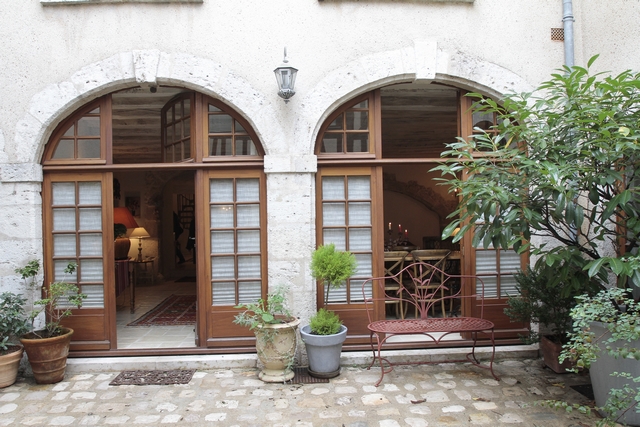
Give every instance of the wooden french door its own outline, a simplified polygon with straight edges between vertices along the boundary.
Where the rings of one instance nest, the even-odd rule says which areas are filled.
[[[115,303],[114,275],[106,272],[114,272],[114,256],[105,256],[113,253],[113,226],[108,215],[113,209],[112,196],[112,173],[49,173],[44,176],[43,202],[44,214],[45,254],[44,259],[44,286],[55,281],[65,280],[76,284],[87,297],[80,308],[72,310],[73,316],[66,318],[63,323],[74,330],[71,347],[72,350],[106,350],[112,348],[112,339],[115,335],[114,307]],[[69,262],[77,263],[77,272],[71,276],[65,276],[64,270]]]
[[[196,210],[202,214],[195,219],[200,225],[196,239],[196,250],[198,262],[198,300],[200,332],[200,345],[210,347],[245,347],[255,345],[254,334],[246,328],[233,323],[234,316],[242,310],[235,307],[239,304],[254,302],[261,297],[266,297],[267,287],[266,205],[265,201],[266,185],[264,173],[260,171],[246,171],[231,170],[200,172],[198,176],[196,189],[203,203],[196,202]]]
[[[468,281],[463,283],[465,295],[470,295],[481,292],[483,283],[485,300],[484,309],[486,318],[494,322],[496,329],[496,338],[515,338],[528,332],[525,324],[521,322],[512,322],[504,312],[508,297],[517,295],[516,283],[514,275],[517,271],[525,268],[529,261],[528,254],[519,254],[513,249],[504,250],[491,247],[473,246],[473,234],[470,230],[461,241],[461,249],[463,262],[461,264],[462,274],[478,276],[483,282],[471,283]],[[492,132],[491,127],[495,123],[496,117],[481,113],[472,113],[472,99],[461,95],[460,100],[461,121],[460,119],[461,135],[468,135],[483,131]],[[470,303],[471,299],[466,297],[462,315],[479,316],[479,306]],[[463,173],[463,180],[468,177]]]
[[[378,251],[378,241],[382,241],[377,231],[381,228],[380,210],[373,210],[382,190],[381,179],[381,167],[339,168],[326,167],[319,170],[317,177],[318,200],[317,207],[317,217],[319,221],[317,240],[319,245],[334,244],[338,250],[346,250],[354,254],[357,262],[356,272],[340,289],[331,289],[326,306],[324,301],[325,289],[320,283],[317,292],[317,307],[325,306],[338,314],[349,330],[349,342],[354,343],[368,337],[367,316],[363,302],[364,297],[362,285],[368,278],[380,276],[380,262],[373,262],[381,257],[382,253]],[[370,288],[367,293],[371,295]]]

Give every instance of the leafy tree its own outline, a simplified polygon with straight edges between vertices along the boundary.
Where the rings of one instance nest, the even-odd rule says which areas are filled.
[[[459,208],[449,216],[455,219],[444,229],[443,238],[451,236],[455,228],[462,226],[454,241],[458,241],[466,231],[474,230],[473,244],[506,249],[510,247],[522,252],[529,248],[533,255],[539,255],[538,263],[543,263],[552,284],[565,281],[564,292],[576,291],[588,280],[606,285],[610,273],[614,273],[623,284],[630,276],[640,285],[640,261],[636,255],[640,236],[640,184],[638,163],[640,156],[640,73],[626,71],[617,75],[591,74],[589,69],[597,57],[589,61],[587,67],[565,67],[531,93],[509,95],[500,103],[477,94],[469,94],[477,99],[473,108],[477,111],[496,115],[497,123],[491,130],[477,132],[467,139],[461,138],[449,145],[442,157],[451,158],[434,169],[441,171],[444,183],[460,194]]]

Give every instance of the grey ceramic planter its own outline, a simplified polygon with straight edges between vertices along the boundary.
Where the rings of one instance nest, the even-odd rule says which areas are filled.
[[[621,389],[626,383],[635,389],[635,384],[630,380],[610,375],[614,372],[625,372],[630,373],[632,377],[636,377],[640,376],[640,362],[631,358],[624,359],[615,357],[610,355],[605,351],[601,351],[596,362],[592,363],[589,371],[597,407],[604,405],[609,395],[609,391],[614,388]],[[632,426],[640,426],[640,413],[637,413],[634,407],[624,414],[624,417],[617,422],[623,422]],[[602,336],[606,339],[609,335],[606,325],[600,322],[593,322],[590,329],[595,333],[596,337]],[[631,347],[640,348],[640,342],[635,342],[631,341]]]
[[[318,378],[332,378],[340,375],[340,360],[342,345],[346,338],[347,332],[347,328],[342,325],[339,333],[332,335],[317,335],[311,334],[310,326],[306,324],[300,331],[301,337],[305,345],[309,362],[309,366],[308,371],[311,376]]]

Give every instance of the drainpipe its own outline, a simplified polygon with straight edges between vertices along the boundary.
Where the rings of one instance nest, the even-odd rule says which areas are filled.
[[[565,65],[569,67],[574,67],[574,45],[573,22],[575,21],[572,10],[572,0],[563,0],[563,18],[564,40]]]
[[[565,66],[572,68],[574,65],[574,45],[573,22],[575,21],[572,10],[572,0],[563,0],[563,18],[564,40],[564,46]],[[577,240],[577,231],[574,226],[570,226],[569,233],[569,237],[572,239]],[[573,139],[573,132],[569,132],[572,139]]]

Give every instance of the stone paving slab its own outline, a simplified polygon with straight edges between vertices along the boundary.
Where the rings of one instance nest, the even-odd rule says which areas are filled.
[[[539,360],[502,360],[494,366],[501,381],[495,381],[488,372],[466,364],[446,364],[396,367],[377,388],[373,385],[379,377],[379,368],[367,369],[361,366],[343,367],[341,375],[326,384],[266,384],[257,378],[258,370],[245,368],[198,370],[190,382],[182,385],[112,386],[108,385],[120,372],[84,373],[69,374],[62,383],[50,385],[36,385],[32,377],[20,378],[16,384],[0,390],[0,426],[78,426],[149,425],[312,427],[401,427],[472,426],[585,427],[596,425],[596,417],[554,410],[534,404],[541,399],[563,399],[573,402],[587,403],[585,397],[571,389],[570,385],[588,383],[588,378],[572,374],[558,375],[544,368]]]

